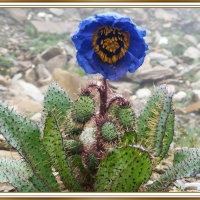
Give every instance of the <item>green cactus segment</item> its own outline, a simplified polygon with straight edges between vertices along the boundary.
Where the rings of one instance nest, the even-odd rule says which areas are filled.
[[[64,123],[66,116],[68,113],[70,108],[72,107],[73,103],[70,99],[66,92],[59,86],[55,83],[51,83],[49,86],[47,91],[44,96],[44,106],[42,114],[42,120],[43,124],[45,123],[46,115],[48,115],[48,112],[49,110],[54,111],[55,114],[58,120],[58,124],[60,125]]]
[[[4,116],[0,118],[0,131],[8,142],[15,148],[18,150],[18,151],[30,165],[35,175],[40,179],[47,191],[59,191],[55,178],[52,173],[51,168],[50,162],[48,156],[45,151],[40,140],[40,133],[39,129],[37,125],[26,118],[17,114],[15,111],[8,107],[4,103],[0,102],[0,116]]]
[[[87,165],[89,170],[94,171],[96,170],[99,164],[99,160],[97,158],[94,154],[90,154],[87,156],[86,163]]]
[[[163,146],[163,140],[166,129],[166,124],[168,116],[171,110],[171,106],[173,93],[169,93],[165,99],[164,104],[162,110],[158,119],[158,124],[156,129],[155,142],[154,152],[154,156],[159,156],[162,150]]]
[[[63,143],[61,135],[56,117],[53,113],[54,112],[49,111],[46,120],[44,131],[44,136],[42,140],[44,146],[51,160],[52,164],[59,173],[61,179],[67,188],[71,191],[80,191],[81,189],[77,183],[74,178],[67,159],[65,153],[63,146]]]
[[[126,133],[125,134],[121,139],[119,143],[120,147],[122,145],[129,145],[136,144],[137,139],[137,135],[135,131],[131,131]]]
[[[114,123],[110,122],[106,122],[102,125],[101,130],[101,132],[102,136],[105,140],[111,142],[109,141],[113,141],[117,139],[118,137],[118,132],[116,127]]]
[[[164,84],[159,86],[153,91],[151,96],[147,103],[145,108],[141,114],[138,118],[137,123],[137,142],[140,143],[145,138],[144,142],[146,142],[147,138],[149,140],[151,136],[149,133],[151,131],[150,127],[151,121],[156,119],[156,120],[162,109],[164,99],[166,94],[167,94],[166,85]],[[153,127],[151,128],[155,128],[153,123]]]
[[[163,159],[167,153],[169,149],[171,143],[173,139],[174,133],[174,119],[175,115],[174,110],[171,110],[171,111],[167,119],[166,126],[165,134],[163,139],[162,146],[163,146],[160,156],[159,154],[160,159]]]
[[[82,147],[80,143],[81,142],[79,142],[75,140],[67,140],[65,141],[64,142],[64,147],[66,152],[70,155],[80,154],[81,152],[81,147]]]
[[[149,179],[152,171],[150,158],[147,152],[138,147],[127,146],[115,150],[109,153],[109,155],[104,158],[99,165],[99,169],[96,176],[95,191],[102,192],[104,191],[109,192],[133,192],[137,191],[141,184],[146,183]]]
[[[71,160],[71,164],[74,170],[75,168],[77,173],[76,174],[77,177],[76,178],[80,184],[81,183],[83,185],[87,185],[90,181],[91,183],[91,179],[92,179],[90,171],[83,166],[85,165],[83,165],[81,157],[79,155],[75,155],[70,158]]]
[[[76,135],[80,134],[83,129],[84,126],[82,126],[84,125],[77,122],[73,121],[73,119],[72,119],[70,114],[67,118],[67,120],[65,124],[65,134],[68,135]]]
[[[38,191],[28,179],[33,175],[33,173],[31,169],[24,160],[20,159],[14,160],[12,160],[8,158],[0,158],[0,182],[7,182],[11,184],[16,188],[18,192],[38,192]]]
[[[75,104],[73,112],[73,119],[78,122],[80,123],[84,123],[90,120],[90,119],[93,115],[95,110],[95,103],[91,96],[87,95],[81,95],[77,100],[75,103]]]
[[[120,107],[118,111],[117,118],[119,123],[123,128],[124,129],[127,131],[129,131],[133,129],[134,128],[135,120],[134,114],[132,109],[130,108],[132,107]]]
[[[150,187],[149,185],[148,191],[152,191],[154,192],[163,190],[176,180],[180,179],[197,175],[199,172],[200,174],[200,148],[186,148],[176,153],[174,157],[174,162],[173,167],[172,167],[163,174],[162,174],[158,180],[154,182]]]

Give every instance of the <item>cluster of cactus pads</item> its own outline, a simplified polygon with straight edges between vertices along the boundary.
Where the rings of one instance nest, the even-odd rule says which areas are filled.
[[[174,130],[174,111],[172,107],[172,98],[173,94],[167,91],[166,85],[160,85],[153,90],[152,94],[140,116],[136,117],[128,100],[119,95],[114,94],[111,90],[105,78],[100,85],[92,83],[81,89],[80,95],[74,103],[65,92],[55,83],[51,83],[45,95],[41,123],[34,123],[25,117],[18,114],[4,103],[0,102],[0,131],[8,142],[11,145],[19,152],[22,157],[20,160],[13,160],[6,158],[0,158],[0,182],[8,182],[14,186],[19,192],[52,192],[61,191],[53,171],[58,172],[58,176],[68,191],[79,192],[95,191],[102,192],[134,192],[140,190],[141,185],[147,191],[159,191],[165,188],[175,180],[185,177],[192,176],[200,172],[199,149],[185,149],[175,154],[174,161],[174,166],[164,173],[159,179],[149,186],[145,186],[157,164],[166,156],[173,138]]]

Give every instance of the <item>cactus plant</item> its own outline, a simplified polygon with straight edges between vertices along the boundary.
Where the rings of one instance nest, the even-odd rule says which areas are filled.
[[[105,77],[98,82],[90,83],[81,89],[77,99],[73,102],[65,91],[55,83],[50,84],[44,98],[41,123],[36,123],[19,114],[4,103],[0,101],[0,131],[8,142],[12,146],[21,154],[22,160],[12,160],[5,158],[0,158],[0,182],[10,182],[19,192],[47,192],[60,191],[60,186],[57,181],[59,177],[68,191],[75,192],[79,191],[112,192],[135,192],[146,188],[147,191],[159,191],[163,189],[176,179],[195,175],[200,172],[199,149],[188,149],[177,152],[174,159],[174,166],[161,176],[150,186],[145,185],[157,165],[167,154],[174,135],[174,119],[175,115],[172,102],[173,93],[169,93],[165,84],[157,86],[153,91],[141,114],[137,118],[129,100],[120,95],[116,95],[111,89],[107,79],[118,80],[128,71],[133,72],[143,63],[148,47],[143,38],[146,34],[144,30],[133,23],[131,19],[112,13],[104,13],[84,20],[79,26],[80,30],[75,33],[72,39],[76,46],[78,64],[82,66],[87,73],[91,74],[100,73]],[[58,173],[56,178],[53,169]]]
[[[174,113],[172,106],[172,94],[167,92],[166,85],[159,85],[153,92],[144,110],[137,119],[128,101],[121,96],[117,96],[110,92],[110,96],[103,94],[108,92],[108,87],[99,86],[93,83],[83,88],[79,98],[73,103],[65,92],[56,83],[51,83],[44,97],[44,106],[41,123],[34,123],[12,110],[3,103],[0,104],[0,112],[6,117],[0,118],[1,125],[0,127],[1,131],[7,140],[13,147],[17,149],[24,159],[23,164],[31,171],[31,175],[25,176],[28,184],[24,191],[58,191],[58,186],[52,173],[51,166],[55,168],[64,184],[69,191],[138,191],[141,185],[145,184],[149,179],[156,162],[158,162],[165,157],[173,137]],[[91,94],[94,88],[99,92],[99,100],[94,103],[97,98]],[[106,107],[102,113],[97,111],[102,108],[102,98],[104,98],[103,102]],[[17,181],[14,186],[21,191],[22,189],[18,185]],[[111,107],[116,111],[110,114]],[[156,155],[160,159],[155,160]]]

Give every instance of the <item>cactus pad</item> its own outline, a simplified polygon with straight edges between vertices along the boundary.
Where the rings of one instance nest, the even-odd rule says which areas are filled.
[[[167,187],[176,180],[180,179],[197,175],[199,172],[200,174],[200,148],[186,148],[176,152],[176,153],[174,157],[174,162],[172,167],[163,174],[161,175],[159,179],[152,184],[148,189],[148,191],[160,191],[166,188]]]
[[[96,176],[95,191],[102,192],[104,191],[109,192],[133,192],[137,191],[141,184],[147,182],[151,174],[152,169],[151,168],[151,163],[150,158],[148,153],[140,148],[130,146],[126,146],[115,150],[109,153],[109,155],[104,158],[101,162]]]
[[[34,173],[41,181],[41,183],[46,190],[44,191],[59,191],[56,180],[52,173],[51,168],[50,161],[42,144],[40,140],[40,131],[37,125],[26,118],[22,116],[17,114],[15,111],[8,107],[2,102],[0,104],[0,116],[5,116],[0,118],[0,131],[8,142],[15,148],[16,148],[21,155],[28,162],[32,169]]]
[[[42,140],[43,144],[51,159],[52,164],[59,173],[61,179],[67,188],[71,191],[80,191],[81,189],[77,182],[75,180],[73,176],[72,172],[70,168],[68,159],[66,157],[64,150],[63,143],[60,131],[56,117],[51,111],[49,111],[47,116],[46,117],[46,121],[44,131],[44,136]]]
[[[18,192],[36,192],[38,191],[29,180],[29,178],[33,175],[33,171],[32,170],[25,161],[21,159],[13,160],[6,158],[0,158],[0,182],[7,182],[11,184],[16,188]]]
[[[107,141],[113,141],[117,139],[118,137],[118,131],[114,123],[110,122],[106,122],[102,125],[101,129],[101,133],[103,138]]]
[[[47,91],[44,96],[44,105],[42,113],[42,121],[44,125],[45,121],[45,120],[49,110],[54,112],[58,120],[58,123],[60,127],[64,122],[66,117],[69,111],[73,104],[66,92],[59,86],[55,83],[54,82],[50,84]]]
[[[86,160],[86,164],[87,164],[89,170],[94,171],[96,170],[99,164],[99,162],[95,155],[93,154],[89,154]]]
[[[81,152],[81,145],[78,141],[74,140],[68,140],[64,141],[64,147],[66,152],[70,155],[80,154]]]
[[[119,122],[120,125],[127,131],[129,131],[133,129],[134,128],[135,120],[133,110],[132,111],[131,107],[119,107],[118,114],[117,113],[117,118]]]
[[[83,123],[87,122],[93,115],[95,110],[95,103],[91,96],[89,95],[81,95],[77,100],[75,103],[74,109],[73,112],[73,119],[78,122]]]

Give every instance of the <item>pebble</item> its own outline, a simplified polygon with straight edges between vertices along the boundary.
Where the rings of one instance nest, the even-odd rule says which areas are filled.
[[[175,94],[174,93],[173,99],[176,101],[181,101],[188,95],[183,91],[181,91],[179,92]]]

